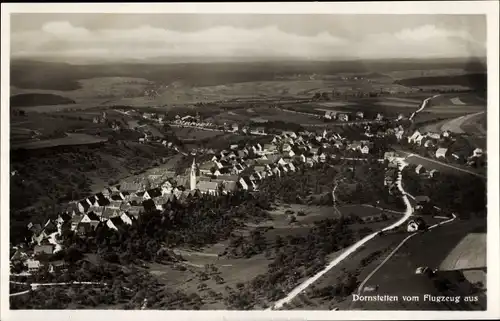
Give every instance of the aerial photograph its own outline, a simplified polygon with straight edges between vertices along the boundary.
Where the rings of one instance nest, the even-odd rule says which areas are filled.
[[[228,13],[10,13],[10,106],[3,106],[10,114],[9,223],[9,310],[350,310],[487,311],[487,215],[487,18],[478,14],[232,14]]]

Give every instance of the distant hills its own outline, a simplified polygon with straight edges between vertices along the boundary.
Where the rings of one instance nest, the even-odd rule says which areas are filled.
[[[79,65],[56,62],[47,62],[13,59],[11,63],[11,86],[27,89],[46,89],[67,91],[81,88],[77,80],[101,77],[129,77],[142,78],[159,83],[168,84],[177,81],[181,81],[187,85],[196,86],[210,86],[231,83],[274,80],[278,76],[286,77],[301,74],[333,75],[337,73],[362,73],[377,76],[389,71],[452,69],[465,69],[469,72],[485,72],[485,62],[480,59],[445,59],[417,60],[411,59],[385,60],[295,61],[232,62],[198,63],[162,63],[145,61],[128,63],[110,63]]]
[[[28,107],[48,105],[73,104],[75,104],[74,100],[68,98],[53,94],[31,93],[24,94],[20,94],[16,95],[10,97],[10,107]]]

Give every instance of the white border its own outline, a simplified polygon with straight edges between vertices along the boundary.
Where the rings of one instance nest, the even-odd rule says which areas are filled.
[[[448,319],[487,319],[500,317],[499,300],[500,281],[499,276],[499,213],[498,198],[499,184],[498,159],[499,80],[498,76],[499,64],[499,32],[498,1],[446,1],[442,2],[368,2],[346,3],[175,3],[168,4],[152,3],[124,3],[118,4],[71,3],[1,4],[1,122],[1,181],[0,190],[1,194],[0,205],[2,210],[0,215],[1,239],[1,265],[0,320],[83,320],[109,318],[115,318],[125,321],[139,318],[180,320],[185,319],[218,320],[223,319],[252,320],[261,318],[279,320],[312,319],[317,320],[340,319],[431,319],[435,320]],[[333,14],[487,14],[488,64],[488,230],[487,234],[488,296],[488,310],[484,312],[465,312],[443,311],[436,312],[414,311],[295,311],[291,312],[279,311],[111,311],[8,311],[9,229],[9,98],[9,67],[10,13],[29,13],[219,13],[304,14],[308,13]]]

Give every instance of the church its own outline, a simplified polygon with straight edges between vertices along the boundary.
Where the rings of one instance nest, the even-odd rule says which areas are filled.
[[[198,190],[203,194],[217,195],[219,192],[219,183],[217,182],[212,181],[200,180],[198,182],[197,174],[198,170],[196,162],[196,161],[193,157],[193,162],[191,166],[189,181],[189,189],[192,190]]]

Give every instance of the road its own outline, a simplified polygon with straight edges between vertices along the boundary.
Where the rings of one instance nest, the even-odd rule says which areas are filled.
[[[341,255],[334,259],[322,270],[313,276],[309,278],[290,292],[286,297],[278,301],[270,308],[267,310],[276,310],[282,308],[284,305],[289,303],[298,295],[315,282],[331,269],[340,263],[350,255],[372,239],[376,237],[380,231],[377,231],[367,236],[354,244],[344,251]],[[401,219],[381,230],[382,231],[387,231],[395,228],[403,224],[413,213],[413,208],[408,199],[407,194],[404,190],[401,183],[402,177],[401,173],[406,164],[400,160],[398,169],[397,186],[401,193],[406,207],[405,215]]]
[[[386,264],[397,251],[410,239],[416,235],[421,233],[423,232],[419,231],[412,234],[411,234],[401,241],[391,253],[372,271],[361,283],[358,288],[357,293],[359,295],[360,295],[364,288],[366,284],[375,273]],[[454,216],[452,218],[433,225],[428,228],[428,230],[430,230],[441,225],[446,224],[453,222],[456,218],[455,214],[451,214]],[[351,303],[350,310],[352,310],[354,306],[356,301],[352,301]]]
[[[414,112],[409,118],[410,121],[412,121],[415,116],[425,108],[430,100],[438,97],[439,95],[439,94],[425,99],[422,103],[419,109]]]
[[[446,167],[465,173],[478,177],[485,179],[486,179],[486,176],[477,173],[469,170],[458,167],[448,164],[429,158],[401,150],[397,150],[397,152],[406,154],[406,158],[415,157],[419,158],[424,159],[427,161],[438,164],[442,166]]]
[[[29,285],[32,289],[20,292],[10,294],[10,296],[16,296],[29,293],[31,291],[33,291],[43,286],[56,286],[77,285],[97,285],[106,286],[107,284],[108,283],[98,282],[71,282],[49,283],[33,283],[23,282],[11,281],[9,282],[13,284],[24,285]],[[131,290],[124,287],[126,289],[131,291]]]

